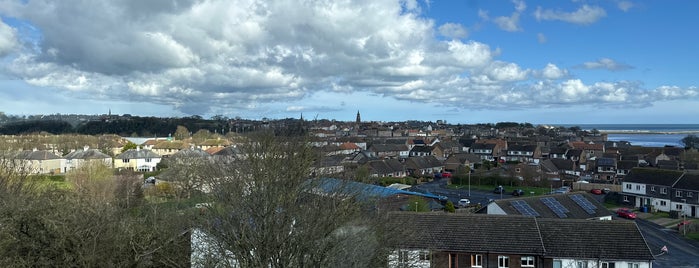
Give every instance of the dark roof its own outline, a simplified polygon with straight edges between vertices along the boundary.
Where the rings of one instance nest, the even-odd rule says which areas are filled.
[[[596,165],[599,166],[616,166],[616,159],[612,158],[602,157],[596,159]]]
[[[624,177],[624,182],[628,182],[637,183],[658,185],[667,186],[673,186],[678,180],[683,173],[681,171],[669,170],[650,168],[634,168]]]
[[[405,165],[407,168],[415,169],[419,169],[434,168],[441,167],[444,165],[434,156],[422,156],[418,157],[411,157],[407,159],[406,158]]]
[[[400,226],[400,238],[397,247],[415,249],[426,249],[463,252],[480,252],[503,253],[541,255],[544,253],[544,247],[534,218],[528,217],[517,217],[498,215],[482,215],[451,213],[404,213],[391,213],[391,225],[395,227]]]
[[[654,258],[645,240],[634,221],[600,221],[576,220],[537,219],[546,250],[547,255],[559,258],[576,258],[618,260],[653,260]]]
[[[542,198],[552,198],[569,211],[565,213],[567,219],[590,219],[611,216],[611,212],[607,209],[594,198],[585,192],[571,192],[573,193],[548,195],[542,196],[529,196],[525,197],[496,200],[495,203],[499,207],[508,215],[521,215],[523,214],[514,207],[512,201],[520,200],[525,202],[535,211],[539,214],[538,218],[560,218],[556,213],[543,202]],[[589,214],[586,210],[573,200],[575,195],[578,195],[585,199],[592,205],[595,207],[594,214]]]
[[[559,170],[556,165],[551,161],[554,159],[546,159],[540,162],[540,167],[546,172],[559,172]],[[569,159],[568,161],[570,161]]]
[[[15,158],[19,159],[32,160],[47,160],[60,159],[62,158],[48,151],[42,150],[25,150],[16,153]]]
[[[147,149],[130,149],[125,152],[122,153],[115,157],[117,159],[135,159],[154,158],[161,158],[161,156]]]
[[[381,175],[382,174],[387,174],[396,172],[400,172],[405,170],[402,164],[398,160],[394,159],[386,159],[384,160],[378,160],[370,161],[367,163],[372,171],[377,174]]]
[[[565,154],[567,158],[571,158],[573,156],[580,157],[582,155],[583,151],[580,149],[569,149]]]
[[[472,149],[470,150],[479,149],[488,149],[493,150],[496,146],[496,144],[477,143],[474,143],[470,148]]]
[[[692,190],[699,191],[699,173],[693,172],[687,172],[680,178],[674,186],[673,188],[685,190]]]
[[[369,149],[370,151],[377,152],[393,152],[404,151],[408,151],[408,149],[407,145],[403,144],[373,144]]]
[[[104,159],[108,158],[111,159],[111,156],[105,154],[96,149],[88,149],[86,150],[77,150],[69,153],[63,158],[68,159]]]
[[[414,146],[410,151],[410,153],[431,153],[433,149],[433,147],[431,146]]]
[[[617,168],[620,169],[625,170],[629,170],[635,167],[638,167],[638,160],[622,160],[617,163]]]
[[[520,145],[514,144],[516,145],[508,145],[508,147],[507,151],[516,151],[531,152],[535,152],[538,146],[536,145]]]
[[[567,170],[571,171],[575,170],[575,162],[569,159],[552,158],[554,159],[550,159],[550,160],[555,167],[560,170]]]
[[[568,150],[568,148],[564,147],[551,147],[550,150],[549,154],[553,154],[564,155]]]
[[[170,156],[172,158],[208,158],[212,155],[198,148],[189,148],[187,149],[181,150],[177,152]]]

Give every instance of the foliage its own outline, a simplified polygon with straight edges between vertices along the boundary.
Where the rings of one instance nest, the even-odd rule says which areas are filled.
[[[449,201],[447,201],[444,208],[446,212],[455,213],[456,210],[454,205],[453,202]]]
[[[188,138],[189,138],[190,134],[189,129],[188,131],[187,127],[180,125],[178,125],[174,134],[174,138],[177,140],[184,140]]]
[[[680,141],[685,147],[686,148],[690,148],[699,149],[699,137],[693,134],[689,134]]]
[[[100,202],[106,202],[114,198],[114,190],[116,185],[114,177],[110,168],[101,161],[87,161],[74,170],[69,171],[66,175],[66,180],[72,187],[75,191],[82,195],[90,197],[95,201]]]
[[[422,212],[426,212],[430,211],[427,201],[421,197],[417,196],[411,196],[408,200],[408,202],[407,211]]]
[[[138,145],[130,141],[128,141],[126,145],[124,145],[121,151],[122,153],[127,151],[131,149],[137,149]]]

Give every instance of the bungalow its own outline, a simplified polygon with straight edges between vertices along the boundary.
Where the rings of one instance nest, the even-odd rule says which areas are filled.
[[[444,169],[444,165],[434,156],[424,156],[420,157],[411,157],[405,160],[405,165],[407,172],[411,175],[418,176],[422,176],[431,175],[437,172],[442,172]]]
[[[372,177],[404,177],[408,175],[406,169],[400,161],[396,159],[385,159],[381,160],[370,161],[366,164],[369,170],[369,175]]]
[[[409,157],[410,150],[407,145],[403,144],[374,144],[369,147],[369,151],[371,151],[376,157],[381,158],[405,158]]]
[[[120,154],[115,157],[114,168],[121,169],[121,168],[131,170],[143,172],[155,171],[157,165],[161,160],[161,156],[157,154],[150,150],[144,149],[140,149],[140,146],[135,149],[130,149]]]
[[[612,213],[586,192],[575,192],[577,193],[560,194],[541,196],[531,196],[497,200],[488,204],[477,212],[481,214],[496,215],[516,215],[533,216],[539,218],[583,219],[592,220],[612,220]]]
[[[500,154],[497,152],[498,148],[496,144],[475,143],[471,146],[470,151],[471,153],[479,156],[482,160],[495,161],[496,161]]]
[[[21,151],[14,153],[10,157],[21,161],[25,165],[24,168],[30,173],[42,174],[57,173],[61,173],[64,162],[63,158],[56,155],[49,151],[33,149],[34,150],[27,150]]]

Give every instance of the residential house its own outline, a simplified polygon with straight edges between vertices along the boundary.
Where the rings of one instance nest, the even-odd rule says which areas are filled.
[[[40,150],[35,149],[31,150],[27,150],[11,153],[10,158],[17,159],[25,166],[22,168],[30,173],[41,174],[51,174],[60,173],[63,171],[64,159],[47,150]]]
[[[673,188],[674,193],[672,198],[673,206],[673,210],[682,211],[681,215],[688,215],[686,217],[699,218],[699,173],[693,172],[685,172],[681,178],[676,183]]]
[[[506,159],[507,161],[529,163],[538,163],[541,157],[541,150],[539,146],[534,144],[535,145],[523,145],[515,144],[511,145],[507,148]]]
[[[370,161],[366,164],[369,170],[369,175],[372,177],[404,177],[408,175],[406,169],[400,161],[396,159],[384,159],[380,160]]]
[[[427,156],[411,157],[406,159],[404,164],[408,174],[415,176],[430,176],[437,172],[441,172],[444,170],[444,166],[442,162],[438,160],[435,156]]]
[[[617,163],[615,158],[604,157],[600,157],[595,159],[595,170],[597,174],[597,178],[604,181],[616,183]]]
[[[182,141],[177,141],[170,140],[166,141],[162,141],[153,146],[152,152],[157,154],[162,157],[167,157],[174,154],[179,151],[190,148],[190,144],[186,142]]]
[[[553,219],[522,216],[456,214],[448,213],[416,213],[396,212],[389,215],[392,225],[401,227],[391,231],[399,238],[393,244],[394,249],[388,257],[388,267],[481,267],[485,268],[496,267],[556,267],[628,267],[651,268],[654,257],[636,224],[631,221],[596,221],[569,219]],[[602,241],[591,237],[605,237]]]
[[[475,143],[471,146],[470,151],[471,153],[477,155],[483,160],[492,161],[496,161],[497,159],[500,155],[501,154],[497,151],[499,147],[495,144]]]
[[[463,154],[454,154],[449,157],[444,163],[445,167],[445,170],[454,173],[458,172],[460,170],[465,170],[466,166],[470,170],[475,170],[475,164],[479,164],[483,162],[478,155],[462,153]]]
[[[114,168],[121,169],[125,169],[137,171],[142,172],[146,172],[155,171],[158,163],[161,161],[161,156],[157,154],[150,150],[144,149],[140,149],[140,146],[135,149],[130,149],[116,156],[114,163]]]
[[[321,158],[316,164],[312,171],[315,176],[326,176],[339,174],[345,171],[344,167],[343,162],[347,156],[345,155],[332,155],[330,156],[326,156]]]
[[[217,138],[215,139],[208,139],[198,144],[197,147],[201,149],[202,150],[206,150],[210,148],[216,148],[230,146],[231,142],[230,141],[226,139]]]
[[[595,157],[602,157],[605,152],[605,150],[604,143],[583,142],[579,142],[575,141],[577,142],[570,142],[570,146],[575,149],[579,149],[584,151],[585,157],[589,159]]]
[[[410,148],[404,144],[372,144],[368,150],[372,152],[376,157],[381,158],[405,158],[409,157]]]
[[[548,157],[551,158],[567,159],[566,158],[566,154],[569,148],[565,147],[551,147],[549,151]]]
[[[653,210],[668,212],[674,210],[672,201],[674,192],[673,188],[683,175],[682,171],[667,170],[652,168],[633,168],[625,178],[622,184],[622,196],[620,201],[635,207],[639,207],[648,206],[653,208]]]
[[[431,146],[415,146],[410,150],[409,155],[410,157],[423,156],[428,156],[432,155],[433,147]]]
[[[612,213],[587,192],[573,192],[575,193],[558,194],[542,196],[530,196],[496,200],[483,207],[478,213],[492,215],[518,215],[531,216],[539,218],[583,219],[592,220],[612,220]]]
[[[67,172],[73,169],[78,168],[84,164],[92,162],[100,162],[109,167],[112,167],[113,165],[112,157],[103,153],[96,149],[90,149],[89,146],[85,146],[82,150],[77,150],[69,153],[63,157],[65,160],[65,164],[63,168],[63,172]]]
[[[621,177],[622,178],[626,176],[630,171],[632,169],[636,167],[639,167],[639,163],[638,160],[622,160],[617,162],[617,169],[616,173],[617,177]]]
[[[578,167],[583,171],[587,171],[587,157],[583,150],[579,149],[569,149],[566,153],[566,159],[572,160],[576,165]]]

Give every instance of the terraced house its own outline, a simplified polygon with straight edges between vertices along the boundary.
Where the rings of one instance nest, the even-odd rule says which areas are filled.
[[[633,168],[625,178],[622,184],[622,202],[626,203],[638,208],[645,207],[653,211],[662,211],[667,212],[676,211],[681,215],[685,215],[695,218],[699,217],[699,173],[688,171],[682,171],[651,168]]]

